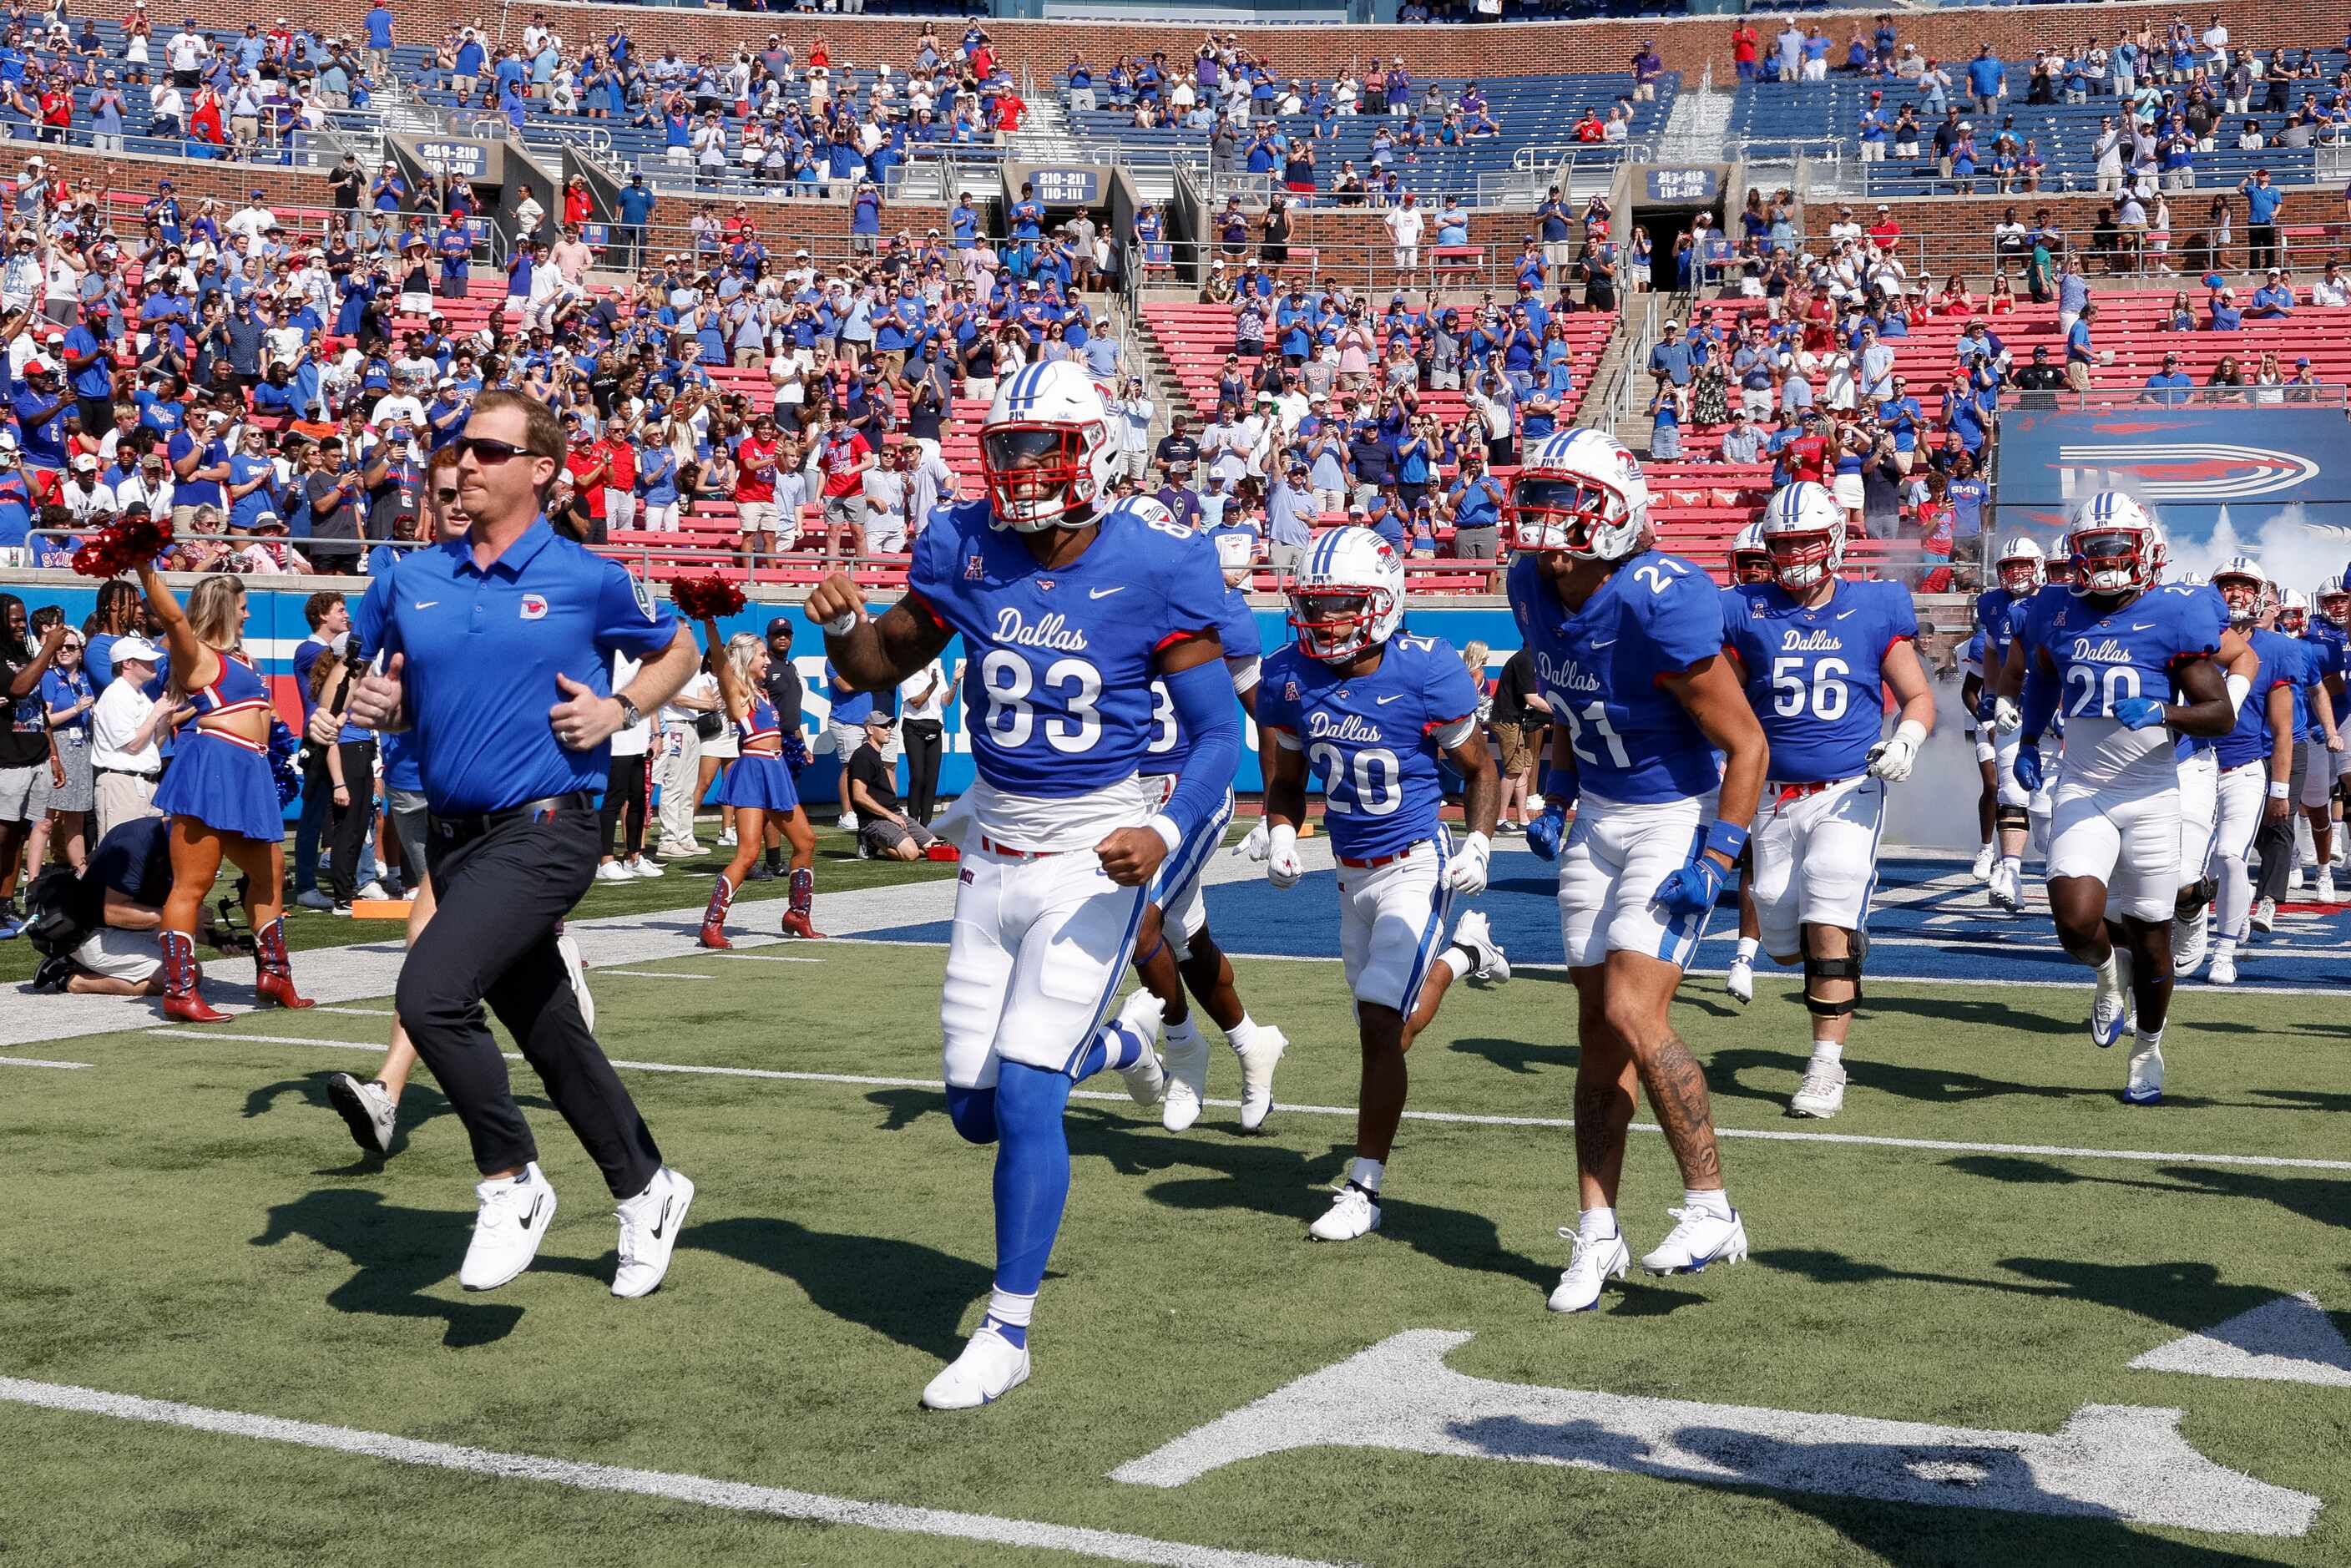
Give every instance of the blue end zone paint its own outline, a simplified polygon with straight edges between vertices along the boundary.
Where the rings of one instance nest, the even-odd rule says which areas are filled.
[[[2089,972],[2066,958],[2056,945],[2044,905],[2029,902],[2026,913],[2007,917],[1993,910],[1963,861],[1890,857],[1880,863],[1865,977],[1887,980],[2005,980],[2090,987]],[[1254,877],[1209,886],[1206,891],[1211,934],[1228,954],[1337,960],[1336,878],[1320,871],[1286,894]],[[1496,846],[1491,883],[1477,906],[1485,910],[1514,965],[1559,966],[1562,961],[1553,868],[1507,839]],[[2282,915],[2273,936],[2240,951],[2241,988],[2340,986],[2345,943],[2351,938],[2351,904],[2339,915]],[[1702,971],[1727,968],[1737,942],[1736,898],[1727,891],[1690,967]],[[944,945],[951,930],[942,920],[865,933],[864,938]],[[2038,886],[2028,874],[2028,899],[2039,899]],[[1758,960],[1760,971],[1775,968],[1767,956]],[[2183,988],[2205,988],[2201,980],[2181,981]]]

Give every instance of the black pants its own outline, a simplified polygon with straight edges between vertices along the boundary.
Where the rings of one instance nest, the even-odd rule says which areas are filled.
[[[613,854],[615,831],[625,821],[625,848],[620,858],[633,859],[641,853],[644,843],[647,816],[647,779],[649,752],[631,756],[612,755],[610,759],[607,788],[600,809],[600,841],[603,854]]]
[[[903,741],[909,771],[907,814],[914,821],[928,825],[934,815],[943,747],[943,723],[937,720],[905,720],[902,726]]]
[[[615,1198],[643,1192],[662,1166],[657,1145],[630,1096],[582,1019],[556,945],[557,925],[591,883],[598,862],[597,815],[582,801],[538,821],[515,820],[467,840],[436,819],[427,849],[438,912],[412,947],[400,977],[396,1003],[401,1020],[468,1133],[477,1170],[486,1174],[518,1168],[538,1156],[533,1136],[512,1096],[506,1061],[482,1012],[486,999],[546,1087],[549,1098],[601,1169]]]
[[[2295,820],[2301,813],[2297,805],[2283,820],[2273,822],[2265,819],[2257,831],[2253,848],[2261,862],[2254,890],[2255,897],[2283,902],[2287,895],[2295,861]]]
[[[374,818],[373,769],[377,743],[371,741],[338,743],[349,803],[332,805],[329,837],[329,880],[333,898],[340,904],[351,903],[360,882],[357,869]],[[321,768],[322,781],[331,801],[332,783]]]
[[[2279,265],[2277,226],[2273,224],[2252,224],[2248,226],[2249,270],[2259,273]]]

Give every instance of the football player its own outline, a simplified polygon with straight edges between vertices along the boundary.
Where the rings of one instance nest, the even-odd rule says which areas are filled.
[[[1212,546],[1187,528],[1151,524],[1103,526],[1100,516],[1121,455],[1100,391],[1074,362],[1031,364],[998,382],[979,437],[987,497],[939,509],[914,546],[906,594],[878,618],[869,618],[853,580],[837,572],[818,587],[806,606],[841,678],[862,690],[883,690],[922,669],[959,632],[967,653],[964,691],[976,764],[941,1009],[947,1106],[955,1129],[971,1143],[995,1143],[996,1286],[979,1329],[921,1396],[929,1408],[967,1408],[994,1400],[1030,1375],[1028,1327],[1071,1186],[1063,1113],[1074,1081],[1104,1065],[1155,1079],[1157,1063],[1113,1057],[1140,1044],[1127,1031],[1095,1030],[1117,988],[1155,883],[1176,883],[1212,846],[1238,758],[1239,728],[1218,637],[1225,587]],[[1150,737],[1153,679],[1162,680],[1193,741],[1190,755],[1165,796],[1137,772]]]
[[[2170,730],[2216,737],[2231,728],[2251,678],[2223,674],[2219,660],[2226,628],[2220,599],[2206,587],[2158,586],[2167,550],[2157,520],[2126,494],[2103,490],[2087,498],[2074,512],[2068,538],[2078,577],[2064,601],[2028,615],[2018,632],[2025,664],[2015,777],[2029,792],[2042,784],[2041,737],[2061,713],[2066,727],[2062,779],[2053,792],[2048,870],[2051,913],[2065,952],[2098,974],[2088,1028],[2101,1049],[2133,1030],[2124,1099],[2134,1105],[2160,1103],[2164,1071],[2161,1041],[2173,981],[2171,934],[2181,841],[2179,767]]]
[[[2340,759],[2347,754],[2336,727],[2334,696],[2345,688],[2346,644],[2343,632],[2331,621],[2310,614],[2310,600],[2297,590],[2285,590],[2281,596],[2276,629],[2300,641],[2310,669],[2304,689],[2309,722],[2304,731],[2295,785],[2311,839],[2312,861],[2317,872],[2314,897],[2319,904],[2333,904],[2338,901],[2333,876],[2335,790]],[[2294,884],[2302,885],[2298,871]]]
[[[2273,612],[2258,563],[2241,555],[2212,574],[2211,586],[2223,596],[2231,623],[2245,636],[2257,664],[2247,695],[2227,733],[2216,741],[2215,907],[2218,933],[2211,944],[2207,978],[2215,985],[2232,985],[2238,977],[2237,952],[2247,936],[2253,896],[2249,863],[2257,835],[2268,826],[2288,824],[2296,715],[2293,641],[2273,629]]]
[[[1724,980],[1727,993],[1743,1007],[1751,1002],[1753,992],[1753,962],[1761,946],[1761,930],[1751,891],[1752,841],[1743,850],[1734,868],[1739,874],[1738,908],[1739,917],[1737,947]],[[1763,544],[1760,520],[1742,526],[1727,553],[1730,585],[1723,591],[1727,595],[1741,588],[1772,581],[1771,555]]]
[[[2322,580],[2313,596],[2314,611],[2307,635],[2328,644],[2333,651],[2335,672],[2328,680],[2329,696],[2337,715],[2346,712],[2346,680],[2351,680],[2351,594],[2339,576]],[[2346,844],[2343,821],[2346,777],[2351,779],[2351,748],[2333,753],[2333,798],[2328,809],[2333,852],[2327,872],[2346,862]]]
[[[1646,1092],[1681,1171],[1685,1192],[1673,1228],[1641,1262],[1652,1273],[1691,1271],[1746,1257],[1748,1235],[1725,1190],[1703,1070],[1668,1021],[1671,998],[1748,835],[1767,765],[1764,736],[1723,653],[1721,596],[1702,570],[1656,549],[1648,520],[1649,490],[1637,460],[1608,434],[1580,428],[1545,437],[1527,457],[1513,487],[1509,601],[1553,716],[1545,810],[1527,833],[1531,849],[1560,860],[1559,900],[1564,953],[1578,996],[1579,1066],[1573,1110],[1581,1211],[1570,1263],[1549,1303],[1562,1312],[1595,1306],[1606,1279],[1625,1273],[1630,1256],[1614,1212],[1636,1082]],[[1565,806],[1581,795],[1573,827],[1561,844]]]
[[[1992,732],[1991,768],[1996,850],[1986,870],[1990,897],[1996,905],[2011,913],[2022,907],[2022,861],[2029,833],[2029,798],[2014,782],[2012,764],[2016,743],[2014,729]],[[2043,589],[2047,580],[2044,552],[2032,538],[2017,534],[2004,540],[1994,561],[1997,584],[1978,596],[1975,607],[1976,628],[1982,639],[1980,667],[1987,672],[1998,669],[2006,661],[2014,610]],[[1985,682],[1975,702],[1977,721],[1991,729],[1995,695]]]
[[[1842,1058],[1852,1013],[1860,1000],[1866,925],[1888,783],[1907,779],[1935,720],[1935,696],[1917,652],[1917,622],[1908,590],[1898,582],[1839,580],[1846,532],[1846,510],[1823,486],[1806,480],[1783,487],[1768,503],[1760,528],[1771,558],[1773,582],[1729,591],[1722,596],[1726,646],[1742,667],[1746,694],[1768,743],[1771,774],[1753,828],[1751,886],[1766,948],[1780,964],[1802,964],[1805,1005],[1813,1016],[1811,1057],[1790,1109],[1798,1116],[1829,1118],[1841,1110],[1847,1081]],[[1892,737],[1883,737],[1883,691],[1890,689],[1901,710]]]
[[[1350,1241],[1379,1228],[1382,1183],[1407,1094],[1405,1054],[1457,977],[1505,982],[1510,970],[1481,913],[1467,910],[1445,935],[1455,900],[1475,898],[1486,888],[1500,783],[1478,717],[1479,690],[1458,651],[1440,640],[1400,633],[1405,590],[1403,559],[1373,529],[1351,526],[1321,534],[1286,586],[1296,641],[1266,660],[1258,705],[1270,838],[1267,876],[1276,888],[1293,888],[1304,873],[1297,840],[1310,774],[1322,783],[1327,831],[1338,869],[1343,967],[1354,999],[1363,1060],[1356,1152],[1329,1209],[1309,1228],[1315,1240]],[[1441,758],[1463,775],[1467,834],[1458,845],[1442,821]]]
[[[1279,1029],[1256,1023],[1238,996],[1232,967],[1210,936],[1196,869],[1207,862],[1201,856],[1189,878],[1162,890],[1147,911],[1138,936],[1136,967],[1146,990],[1159,1004],[1159,1016],[1133,1000],[1123,1019],[1151,1040],[1164,1022],[1166,1044],[1163,1124],[1170,1131],[1185,1131],[1196,1122],[1203,1104],[1209,1059],[1209,1044],[1189,1015],[1186,988],[1225,1033],[1241,1065],[1243,1084],[1240,1121],[1244,1132],[1259,1129],[1271,1108],[1271,1081],[1288,1040]],[[1248,577],[1256,535],[1246,528],[1210,531],[1226,583],[1219,638],[1226,667],[1241,705],[1254,716],[1261,666],[1261,644],[1253,614],[1238,585]],[[1142,768],[1146,782],[1165,792],[1172,789],[1192,745],[1163,682],[1155,681],[1151,735]],[[1174,526],[1173,513],[1154,498],[1137,497],[1121,502],[1114,511],[1140,525]],[[1223,811],[1211,826],[1218,841],[1234,810],[1229,792]]]

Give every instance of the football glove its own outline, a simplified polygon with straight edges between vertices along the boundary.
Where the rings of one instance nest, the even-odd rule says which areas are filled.
[[[1543,861],[1550,862],[1556,859],[1564,830],[1565,811],[1562,805],[1551,804],[1525,828],[1525,839],[1529,849]]]
[[[2165,704],[2156,699],[2144,696],[2130,696],[2118,699],[2115,705],[2115,718],[2127,728],[2137,730],[2161,727],[2165,722]]]
[[[1689,863],[1667,875],[1652,899],[1677,917],[1698,916],[1712,909],[1724,884],[1726,875],[1719,864],[1702,852]]]
[[[1919,747],[1925,737],[1925,728],[1915,721],[1906,720],[1897,727],[1894,735],[1873,747],[1867,754],[1866,771],[1872,776],[1891,782],[1904,781],[1912,773]]]
[[[1270,830],[1265,819],[1260,817],[1239,846],[1241,852],[1250,862],[1264,862],[1269,856],[1270,838]]]
[[[2012,775],[2020,787],[2028,793],[2039,790],[2043,783],[2043,762],[2036,738],[2027,738],[2020,746],[2012,765]]]
[[[1298,851],[1295,827],[1281,825],[1270,829],[1267,866],[1268,880],[1274,888],[1284,890],[1294,887],[1303,875],[1303,864]]]
[[[1489,881],[1490,860],[1490,845],[1488,834],[1471,831],[1458,848],[1455,857],[1447,866],[1446,875],[1447,885],[1456,895],[1473,899],[1486,890]]]
[[[2022,710],[2014,700],[2005,696],[1995,698],[1992,707],[1992,717],[1994,727],[1998,733],[2004,735],[2018,729],[2022,722]]]

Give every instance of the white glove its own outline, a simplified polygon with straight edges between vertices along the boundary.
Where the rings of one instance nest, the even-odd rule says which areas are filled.
[[[1894,735],[1872,747],[1867,756],[1866,771],[1872,776],[1891,782],[1900,782],[1910,777],[1926,729],[1916,721],[1905,720],[1898,726]]]
[[[1294,887],[1302,877],[1304,870],[1298,850],[1295,827],[1281,825],[1270,830],[1267,864],[1268,878],[1273,887],[1284,890]]]
[[[2012,699],[2001,695],[1994,700],[1993,723],[1997,732],[2003,735],[2015,731],[2022,727],[2022,710]]]
[[[1266,861],[1270,853],[1270,833],[1267,821],[1261,816],[1239,846],[1240,851],[1249,861],[1260,862]]]
[[[1447,868],[1446,881],[1448,888],[1458,896],[1475,898],[1488,886],[1490,857],[1490,843],[1487,834],[1471,831],[1458,848],[1455,857]]]

